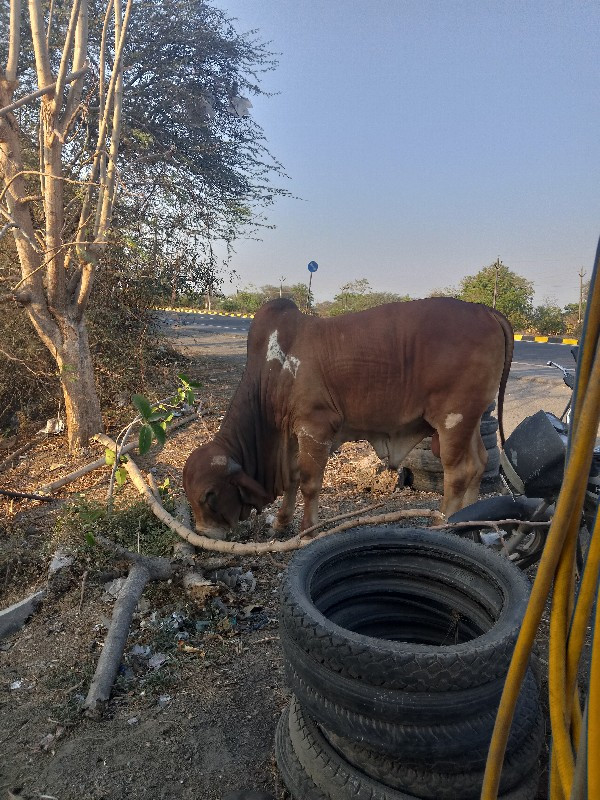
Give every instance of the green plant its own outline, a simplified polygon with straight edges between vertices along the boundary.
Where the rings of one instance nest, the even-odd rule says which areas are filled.
[[[81,548],[86,559],[97,566],[111,565],[114,561],[114,555],[97,546],[96,539],[99,535],[114,542],[128,550],[154,556],[166,556],[170,554],[174,537],[171,531],[155,517],[148,505],[142,499],[126,506],[110,510],[102,503],[91,501],[83,496],[77,496],[74,501],[62,509],[56,521],[54,547],[57,539],[61,544],[68,544],[70,549]],[[173,510],[173,502],[167,480],[161,489],[163,501],[167,510]]]
[[[112,470],[107,499],[108,509],[112,507],[114,485],[121,486],[126,482],[127,474],[125,465],[127,458],[123,451],[124,446],[131,431],[135,425],[141,422],[138,437],[138,450],[141,456],[145,454],[150,450],[154,439],[163,447],[167,437],[167,426],[173,419],[177,411],[186,406],[193,406],[195,399],[195,390],[201,386],[181,372],[177,377],[179,381],[174,396],[152,405],[145,396],[138,394],[132,395],[132,402],[138,413],[132,422],[118,434],[115,440],[116,449],[107,448],[105,452],[106,463],[112,466]]]

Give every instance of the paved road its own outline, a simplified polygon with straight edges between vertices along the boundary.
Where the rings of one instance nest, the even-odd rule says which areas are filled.
[[[515,342],[515,347],[511,371],[516,377],[554,377],[561,379],[561,374],[556,368],[547,366],[547,361],[553,361],[570,370],[575,369],[575,362],[571,353],[571,346],[548,343],[524,342]]]

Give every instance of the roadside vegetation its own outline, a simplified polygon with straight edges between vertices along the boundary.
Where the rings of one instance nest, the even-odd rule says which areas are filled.
[[[458,286],[434,290],[429,296],[447,296],[496,307],[507,316],[516,332],[544,335],[562,335],[576,337],[580,335],[588,288],[588,284],[583,284],[581,306],[575,302],[561,306],[556,300],[548,299],[540,305],[534,305],[534,284],[501,264],[498,270],[493,264],[463,278]],[[261,287],[248,286],[236,292],[234,296],[214,296],[208,305],[205,294],[195,291],[179,294],[174,300],[180,306],[250,314],[255,312],[262,304],[275,297],[282,296],[292,298],[302,310],[306,310],[308,306],[308,287],[303,284],[274,286],[268,284]],[[316,303],[311,296],[310,310],[321,316],[330,316],[362,310],[390,302],[411,300],[415,298],[390,292],[374,291],[367,278],[361,278],[343,285],[331,301]]]

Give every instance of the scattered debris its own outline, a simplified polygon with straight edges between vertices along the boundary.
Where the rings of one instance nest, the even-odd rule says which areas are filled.
[[[203,604],[211,597],[215,596],[219,591],[219,587],[212,581],[205,578],[198,573],[190,572],[183,577],[183,586],[187,594],[199,604]]]
[[[0,612],[0,640],[15,632],[21,629],[27,620],[37,609],[44,597],[45,592],[42,590],[31,595],[27,598],[1,611]]]
[[[49,578],[58,572],[72,565],[74,561],[74,557],[67,552],[66,550],[58,549],[54,554],[49,566],[48,575]]]
[[[57,435],[63,432],[65,428],[65,424],[63,420],[59,418],[49,418],[44,427],[37,432],[37,435],[44,434],[50,434]]]
[[[168,660],[168,656],[163,653],[156,653],[148,659],[148,665],[150,669],[157,670]]]
[[[118,598],[122,589],[126,582],[126,578],[121,577],[113,580],[105,584],[104,585],[104,593],[101,597],[102,602],[112,602]]]
[[[229,567],[231,568],[218,570],[210,574],[210,578],[215,581],[220,581],[230,588],[238,591],[242,593],[249,593],[254,591],[256,587],[256,581],[251,570],[243,572],[241,567]]]

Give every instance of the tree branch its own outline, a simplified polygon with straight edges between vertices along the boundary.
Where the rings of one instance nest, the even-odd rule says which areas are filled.
[[[168,580],[172,574],[171,564],[167,559],[146,557],[131,553],[99,536],[94,537],[106,547],[113,550],[133,564],[116,601],[110,625],[87,696],[83,705],[87,715],[96,718],[100,716],[105,704],[109,700],[112,687],[121,661],[133,615],[146,584],[153,580]]]
[[[16,84],[17,78],[17,70],[20,45],[21,2],[21,0],[11,0],[10,5],[10,11],[9,50],[5,73],[6,81]]]
[[[73,0],[73,3],[60,62],[52,106],[53,112],[53,125],[56,126],[59,112],[64,100],[63,95],[66,84],[67,71],[75,34],[75,30],[79,23],[79,11],[82,0]]]
[[[38,86],[44,87],[54,83],[51,70],[48,48],[45,35],[42,9],[40,0],[29,0],[29,5],[30,25],[35,55],[36,66],[38,81]]]
[[[6,106],[0,110],[0,117],[5,115],[34,100],[44,95],[56,90],[56,83],[52,83],[44,87],[19,99],[10,105]],[[89,70],[89,66],[86,66],[74,72],[69,73],[65,79],[65,83],[72,83],[76,81],[86,74]]]

